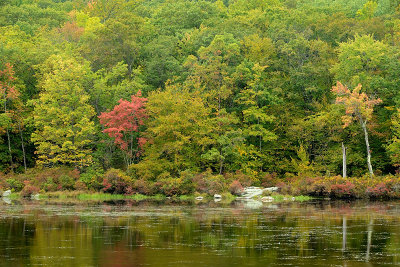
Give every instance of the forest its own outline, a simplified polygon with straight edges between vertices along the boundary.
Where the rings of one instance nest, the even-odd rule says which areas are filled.
[[[197,193],[238,192],[244,185],[279,186],[282,192],[321,195],[352,196],[400,196],[400,0],[85,0],[0,0],[0,188],[26,191],[89,190],[123,194],[155,194],[176,195]]]

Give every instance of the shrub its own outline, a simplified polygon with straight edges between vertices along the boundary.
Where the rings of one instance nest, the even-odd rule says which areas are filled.
[[[282,181],[281,181],[276,184],[276,187],[278,187],[280,193],[285,194],[283,195],[292,194],[292,190],[290,185]]]
[[[207,193],[208,187],[207,181],[208,173],[199,173],[201,174],[197,174],[193,177],[192,181],[196,192],[203,193]]]
[[[266,173],[262,176],[261,181],[261,186],[264,187],[271,187],[276,186],[276,185],[279,181],[279,180],[276,173]]]
[[[242,184],[239,181],[235,180],[230,184],[229,188],[229,192],[233,195],[240,195],[242,194],[244,189],[243,188]]]
[[[347,182],[343,184],[335,184],[331,186],[331,194],[333,197],[342,198],[351,198],[356,196],[354,191],[355,187],[355,185],[349,181],[345,181]]]
[[[177,178],[170,177],[166,177],[161,179],[157,182],[155,184],[156,189],[158,189],[158,192],[168,196],[181,195],[189,194],[193,192],[194,188],[191,182],[187,180],[183,177]]]
[[[225,180],[223,176],[221,175],[215,175],[208,177],[208,179],[206,180],[207,184],[207,193],[210,195],[212,195],[220,193],[225,191],[226,189]]]
[[[59,178],[60,185],[63,190],[73,190],[74,188],[75,183],[75,179],[67,175],[61,175]]]
[[[233,176],[233,181],[236,180],[244,187],[248,187],[255,184],[258,181],[253,177],[248,175],[241,172],[242,171],[237,171]]]
[[[13,178],[9,178],[11,179],[7,179],[6,182],[7,183],[9,188],[14,191],[18,192],[22,190],[24,186],[25,185],[21,182]]]
[[[88,189],[85,183],[80,180],[79,180],[75,182],[74,189],[80,191],[87,191]]]
[[[33,185],[31,185],[29,181],[24,181],[25,185],[21,192],[20,193],[21,196],[25,198],[30,197],[35,194],[36,194],[40,191],[38,187]]]
[[[295,177],[285,183],[280,181],[277,185],[280,189],[282,193],[295,195],[304,194],[302,195],[323,196],[328,196],[334,198],[400,198],[400,178],[396,176],[388,176],[382,177],[376,176],[372,178],[367,175],[355,178],[344,178],[340,176],[303,178]]]
[[[91,189],[97,191],[101,190],[103,187],[103,178],[104,174],[102,170],[94,168],[88,168],[85,173],[81,174],[80,176],[80,180],[85,184],[88,189]]]
[[[152,186],[151,186],[150,182],[142,179],[135,181],[132,188],[134,193],[137,193],[145,195],[151,195],[154,193],[153,190]]]
[[[387,198],[391,195],[387,185],[383,182],[381,182],[371,187],[368,187],[367,192],[368,196],[372,198]]]
[[[125,189],[129,187],[129,186],[133,187],[133,182],[131,178],[125,174],[122,170],[114,169],[110,169],[104,174],[103,185],[102,191],[110,193],[121,194],[126,194]]]
[[[212,175],[211,171],[208,171],[203,173],[195,175],[192,179],[193,184],[194,188],[195,191],[201,193],[206,193],[210,195],[212,195],[226,191],[227,188],[226,181],[225,177],[221,175]]]
[[[27,180],[31,181],[31,184],[39,187],[44,189],[44,185],[49,182],[50,178],[57,186],[57,190],[63,189],[63,186],[60,180],[61,176],[66,176],[71,177],[74,181],[80,178],[80,174],[79,170],[67,167],[57,167],[53,168],[35,168],[30,170],[25,174],[19,174],[23,180]]]
[[[53,178],[48,178],[44,184],[42,185],[42,189],[46,191],[47,192],[52,192],[57,191],[58,186],[57,185],[53,180]]]

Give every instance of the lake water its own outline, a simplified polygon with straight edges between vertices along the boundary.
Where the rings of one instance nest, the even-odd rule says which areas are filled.
[[[192,267],[199,266],[380,266],[400,264],[400,202],[343,202],[315,201],[307,203],[283,203],[279,204],[235,203],[228,205],[217,203],[202,204],[129,202],[109,203],[71,203],[21,202],[8,204],[0,200],[0,266],[188,266]]]

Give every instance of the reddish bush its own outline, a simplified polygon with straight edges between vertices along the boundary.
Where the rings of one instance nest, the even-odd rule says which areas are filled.
[[[153,192],[152,187],[150,183],[150,182],[143,180],[136,180],[134,183],[133,188],[132,188],[135,194],[136,193],[147,195],[151,195]]]
[[[386,198],[390,196],[390,191],[387,187],[387,185],[383,182],[381,182],[372,187],[368,187],[367,192],[370,198]]]
[[[190,183],[185,183],[185,181],[181,178],[175,178],[170,177],[162,179],[161,180],[155,183],[155,187],[159,193],[161,193],[168,196],[189,194],[193,192],[193,185]]]
[[[244,187],[248,187],[254,184],[256,180],[250,176],[245,174],[240,171],[237,171],[233,177],[235,181],[236,180]]]
[[[134,189],[130,186],[128,186],[125,190],[125,195],[129,196],[134,194],[135,193]]]
[[[230,193],[233,195],[240,195],[242,194],[244,190],[242,185],[239,181],[235,180],[230,184],[229,189]]]
[[[85,183],[80,180],[79,180],[77,181],[76,181],[74,186],[75,190],[82,191],[87,191],[88,189]]]
[[[24,187],[20,193],[22,197],[26,198],[38,193],[40,190],[39,188],[33,185],[31,185],[29,181],[24,181],[25,186]]]
[[[335,184],[331,186],[331,194],[333,197],[344,198],[348,198],[355,197],[355,191],[354,193],[355,185],[349,181],[348,181],[344,184]]]
[[[192,180],[196,191],[200,193],[206,193],[208,189],[208,187],[206,175],[205,173],[202,173],[195,175]]]
[[[194,176],[192,180],[194,188],[194,190],[200,193],[206,193],[210,195],[212,195],[223,192],[223,191],[227,190],[226,180],[224,176],[220,175],[212,175],[211,172],[207,172],[199,174],[198,174]]]
[[[291,191],[291,186],[282,181],[281,181],[276,184],[276,187],[278,187],[280,193],[285,194],[289,194],[293,193]]]
[[[115,169],[110,169],[104,174],[103,185],[102,191],[110,193],[121,194],[126,194],[125,189],[133,185],[132,179],[123,172],[123,171]]]
[[[110,189],[112,188],[112,184],[108,182],[109,181],[105,178],[104,180],[103,178],[103,186],[102,191],[105,192],[111,192],[112,194],[113,190],[114,189]]]
[[[276,186],[276,185],[279,181],[276,173],[267,173],[262,177],[261,182],[261,186],[264,187],[269,187]]]
[[[57,190],[58,186],[53,180],[53,178],[48,178],[46,182],[42,185],[42,189],[46,191],[47,192],[53,192]]]

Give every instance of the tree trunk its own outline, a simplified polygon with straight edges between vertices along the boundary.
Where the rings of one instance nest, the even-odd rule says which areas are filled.
[[[220,153],[221,158],[220,161],[219,175],[221,175],[223,170],[224,158],[222,155],[222,150]]]
[[[345,252],[346,248],[347,238],[347,219],[345,215],[343,218],[342,235],[342,252]]]
[[[13,163],[11,147],[10,136],[8,126],[7,124],[6,131],[8,143],[8,147],[10,156],[10,165],[12,173],[13,171]],[[4,94],[4,113],[7,114],[7,101],[6,94]]]
[[[371,163],[371,153],[368,139],[368,135],[366,125],[366,121],[361,121],[361,125],[364,132],[366,146],[367,152],[367,160],[368,168],[371,178],[374,175]]]
[[[27,171],[26,156],[24,145],[23,133],[22,132],[21,127],[19,122],[18,121],[18,126],[20,133],[21,140],[21,144],[23,155],[24,168],[25,172]]]
[[[347,176],[347,170],[346,159],[347,149],[344,145],[342,141],[342,147],[343,163],[343,178],[346,178]]]
[[[367,228],[367,245],[366,258],[366,262],[369,262],[370,256],[370,251],[372,240],[373,224],[373,219],[371,218]]]
[[[10,166],[12,171],[14,170],[13,167],[13,161],[12,154],[11,145],[9,131],[8,126],[6,130],[8,142],[8,148],[10,156],[10,164],[11,164]]]

